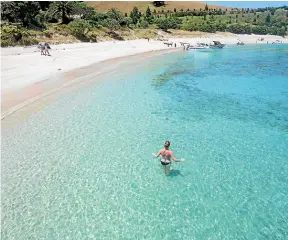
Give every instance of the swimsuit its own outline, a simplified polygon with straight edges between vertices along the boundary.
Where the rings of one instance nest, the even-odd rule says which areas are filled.
[[[161,160],[160,160],[162,165],[165,166],[170,164],[171,163],[170,159],[170,155],[166,154],[165,153],[166,150],[165,149],[163,154],[161,154],[162,156]],[[167,159],[169,162],[166,162]],[[164,161],[162,161],[163,158]],[[168,158],[169,156],[169,160]]]
[[[161,164],[164,166],[168,165],[172,162],[162,162],[161,160]]]

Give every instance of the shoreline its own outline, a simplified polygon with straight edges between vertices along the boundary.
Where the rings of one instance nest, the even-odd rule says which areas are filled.
[[[276,40],[281,38],[277,36],[249,35],[219,34],[208,34],[204,37],[184,38],[186,37],[174,37],[169,39],[169,42],[173,42],[173,47],[168,47],[162,41],[150,40],[145,39],[125,41],[111,41],[96,43],[83,43],[52,45],[51,57],[45,56],[40,56],[39,50],[34,46],[25,48],[21,47],[5,48],[1,48],[1,120],[12,114],[27,105],[40,99],[41,98],[54,93],[72,85],[93,72],[94,76],[99,76],[115,63],[120,64],[123,60],[134,57],[139,58],[150,54],[153,55],[159,53],[175,51],[183,48],[179,42],[188,42],[192,44],[199,42],[211,42],[213,39],[229,45],[234,45],[238,40],[242,41],[246,44],[256,44],[257,39],[261,36],[268,41]],[[287,38],[282,38],[284,44],[288,43]],[[260,44],[266,44],[266,42],[261,42]],[[174,47],[175,42],[178,47]]]
[[[30,112],[30,106],[32,109],[34,104],[42,100],[44,102],[48,101],[66,92],[70,92],[81,88],[81,85],[86,85],[99,80],[93,77],[97,77],[100,79],[106,75],[112,73],[111,70],[119,69],[119,65],[123,65],[128,66],[136,63],[134,61],[140,61],[143,59],[154,56],[179,51],[179,48],[170,48],[166,49],[154,50],[127,56],[109,59],[83,67],[74,69],[57,76],[53,79],[46,81],[41,81],[15,91],[7,93],[2,93],[1,114],[1,121],[5,120],[15,113],[22,109],[25,113],[25,107],[29,108],[28,112]],[[101,71],[95,71],[95,68],[101,68]],[[3,97],[6,101],[3,105]],[[9,101],[9,99],[13,99],[15,101]],[[40,102],[39,104],[43,106]]]

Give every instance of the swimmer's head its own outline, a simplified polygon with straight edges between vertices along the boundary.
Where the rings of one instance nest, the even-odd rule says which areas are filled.
[[[168,148],[170,146],[170,142],[169,141],[165,141],[164,146],[166,148]]]

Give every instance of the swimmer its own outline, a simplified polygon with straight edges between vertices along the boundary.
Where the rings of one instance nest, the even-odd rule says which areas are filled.
[[[160,151],[156,154],[152,153],[152,154],[155,158],[159,157],[160,154],[161,156],[161,160],[160,158],[161,164],[164,168],[165,174],[168,175],[169,175],[171,164],[171,159],[176,162],[182,162],[185,160],[183,159],[176,159],[172,151],[170,149],[169,151],[170,143],[169,141],[165,141],[164,146],[164,148],[159,150]]]

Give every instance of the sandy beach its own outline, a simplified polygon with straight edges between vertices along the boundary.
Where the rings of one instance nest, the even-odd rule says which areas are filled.
[[[217,40],[228,45],[235,45],[239,40],[247,44],[265,44],[274,42],[278,40],[288,44],[288,39],[277,36],[249,35],[238,35],[227,33],[219,34],[206,34],[202,37],[196,37],[192,38],[179,35],[172,38],[170,37],[168,41],[173,42],[173,47],[168,47],[162,41],[150,40],[149,42],[145,39],[126,41],[114,41],[95,43],[83,43],[69,44],[51,45],[50,56],[41,56],[39,50],[36,46],[28,47],[1,48],[1,96],[2,118],[10,114],[18,109],[25,104],[38,99],[44,94],[60,88],[68,82],[76,79],[86,74],[81,68],[108,60],[149,52],[153,53],[160,50],[169,51],[178,49],[182,49],[180,42],[184,42],[192,44],[199,42],[212,43],[212,40]],[[96,72],[101,73],[101,67],[93,69]],[[265,40],[259,41],[262,37]],[[115,61],[108,64],[115,64]],[[174,45],[176,43],[177,49]]]

